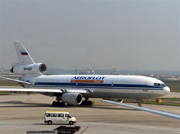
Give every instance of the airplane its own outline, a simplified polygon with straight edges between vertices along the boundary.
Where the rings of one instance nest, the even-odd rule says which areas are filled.
[[[166,95],[170,92],[170,88],[166,86],[163,82],[157,79],[149,77],[136,75],[45,75],[47,68],[45,64],[41,63],[35,63],[29,53],[25,48],[21,42],[17,41],[14,44],[18,58],[19,62],[17,64],[13,65],[10,71],[17,75],[23,76],[18,80],[13,79],[4,77],[0,77],[1,79],[5,79],[17,82],[24,88],[1,88],[0,91],[18,91],[35,92],[40,93],[44,95],[51,96],[55,96],[57,101],[53,101],[52,106],[62,106],[66,104],[74,106],[85,105],[92,105],[92,101],[89,100],[89,98],[102,98],[106,100],[103,102],[112,103],[108,101],[105,101],[114,99],[119,100],[122,104],[122,99],[136,99],[140,108],[141,106],[141,100],[151,98],[155,98]]]

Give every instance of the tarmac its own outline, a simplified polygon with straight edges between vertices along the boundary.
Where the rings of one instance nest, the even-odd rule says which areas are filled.
[[[41,131],[48,130],[53,130],[61,125],[50,125],[44,124],[44,115],[45,111],[67,111],[79,121],[74,125],[82,128],[75,134],[80,134],[84,130],[83,134],[129,134],[180,134],[180,120],[175,119],[163,116],[145,112],[123,107],[105,103],[100,100],[102,99],[90,99],[94,101],[94,106],[88,107],[89,106],[79,107],[66,106],[62,107],[52,107],[51,103],[55,100],[55,97],[50,97],[38,94],[32,94],[28,95],[24,94],[13,94],[9,95],[0,95],[0,134],[26,134],[27,131],[32,131],[37,130]],[[147,104],[143,104],[143,107],[146,107],[180,114],[180,107],[176,106],[152,105]],[[137,105],[136,103],[132,105]]]

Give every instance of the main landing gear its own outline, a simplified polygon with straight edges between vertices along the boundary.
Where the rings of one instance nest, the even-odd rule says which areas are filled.
[[[61,101],[61,97],[57,96],[56,97],[56,101],[53,101],[52,106],[54,106],[55,107],[68,105],[69,104],[65,104],[65,103]],[[93,104],[93,102],[88,99],[90,98],[85,98],[84,102],[83,100],[82,103],[81,102],[80,106],[92,106]]]
[[[56,96],[56,101],[53,101],[52,106],[56,106],[54,107],[61,106],[65,106],[65,103],[60,100],[62,99],[58,96]]]
[[[88,99],[90,98],[85,98],[84,102],[83,100],[81,104],[83,106],[92,106],[93,104],[93,102]]]
[[[65,103],[60,101],[53,101],[52,106],[56,106],[54,107],[59,106],[65,106]]]

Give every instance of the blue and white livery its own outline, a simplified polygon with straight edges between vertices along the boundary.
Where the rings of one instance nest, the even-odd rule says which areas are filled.
[[[56,101],[52,102],[54,106],[67,104],[72,105],[91,104],[91,101],[88,101],[89,98],[118,99],[116,100],[129,99],[135,99],[139,101],[143,99],[154,98],[162,96],[168,94],[170,90],[163,82],[157,79],[143,76],[129,75],[45,75],[43,74],[47,69],[45,64],[39,63],[35,63],[30,55],[23,45],[19,42],[14,42],[19,61],[16,65],[12,67],[11,72],[22,76],[20,80],[16,80],[8,78],[1,77],[1,78],[15,81],[19,83],[25,88],[14,89],[6,88],[0,89],[0,91],[18,91],[37,92],[45,95],[52,96],[56,96]],[[83,100],[84,97],[84,102]]]

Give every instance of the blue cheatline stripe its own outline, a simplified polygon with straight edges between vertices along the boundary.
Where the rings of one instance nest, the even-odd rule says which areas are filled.
[[[86,83],[67,83],[51,82],[37,82],[33,85],[40,86],[64,86],[79,87],[94,88],[142,88],[140,89],[145,88],[160,89],[162,89],[162,87],[157,87],[145,85],[128,84],[102,84]]]

